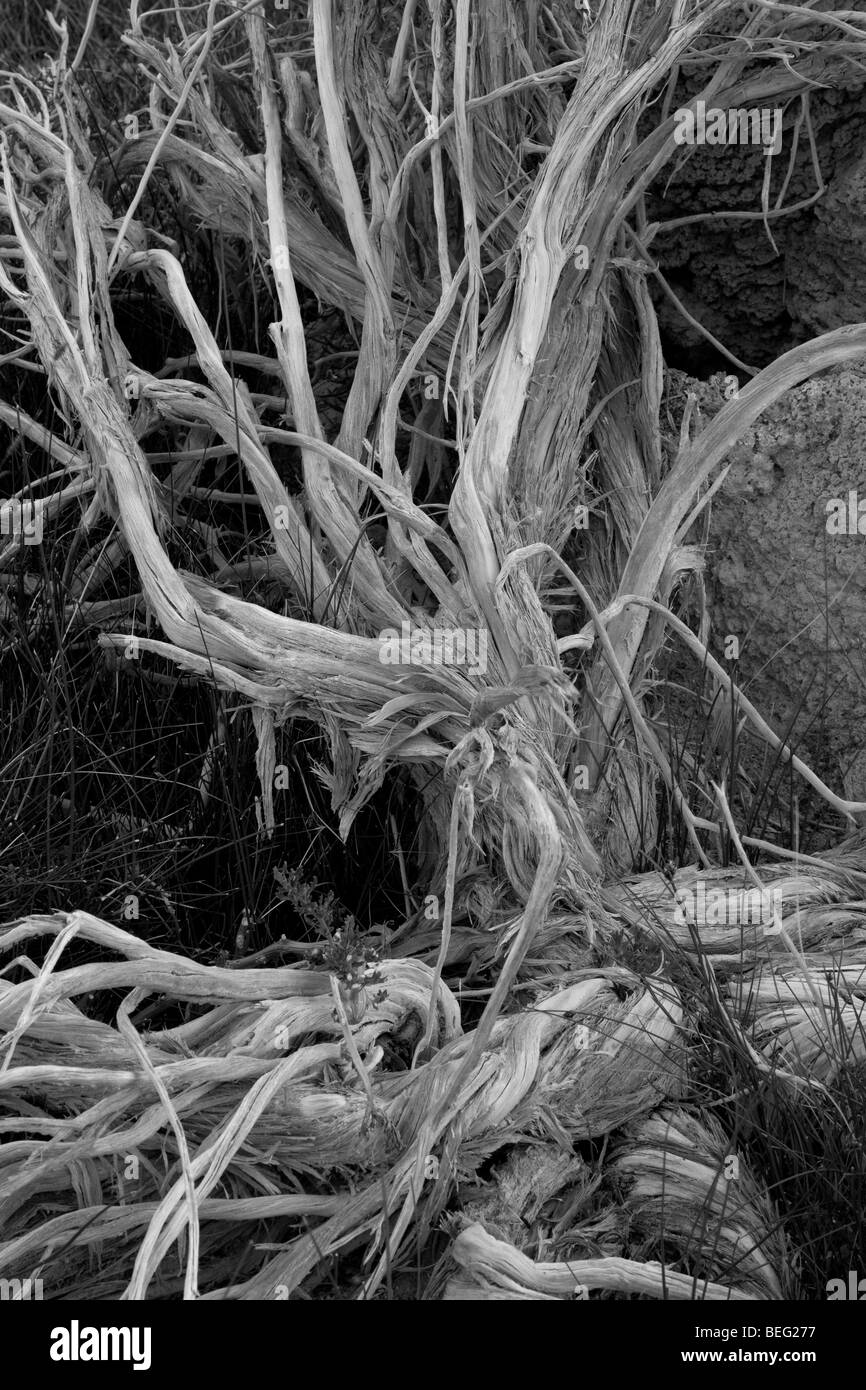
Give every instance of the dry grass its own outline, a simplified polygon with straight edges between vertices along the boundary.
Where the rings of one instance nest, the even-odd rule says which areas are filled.
[[[742,30],[752,49],[708,42],[729,13],[719,0],[686,10],[609,0],[578,30],[573,6],[550,6],[531,23],[520,4],[383,7],[313,0],[303,21],[209,0],[170,39],[135,5],[123,41],[143,81],[137,134],[94,131],[76,74],[92,37],[61,33],[48,93],[19,72],[0,90],[0,282],[17,343],[15,363],[51,390],[60,429],[6,401],[0,419],[42,451],[46,490],[35,505],[46,530],[74,514],[57,635],[98,630],[102,650],[192,675],[253,716],[260,784],[259,839],[274,835],[278,731],[301,716],[322,731],[331,755],[319,772],[343,837],[388,779],[402,778],[420,802],[417,865],[388,959],[331,954],[275,968],[204,965],[81,911],[23,915],[0,933],[0,949],[15,953],[0,982],[0,1275],[39,1270],[55,1296],[253,1298],[317,1296],[329,1278],[358,1297],[376,1297],[443,1228],[449,1238],[428,1287],[445,1298],[571,1298],[577,1287],[623,1296],[780,1299],[801,1293],[789,1236],[761,1169],[743,1156],[733,1180],[724,1176],[734,1138],[696,1094],[701,1040],[714,1025],[763,1084],[842,1114],[835,1090],[862,1062],[862,858],[795,856],[740,834],[721,785],[711,813],[699,815],[649,716],[649,673],[670,631],[782,761],[845,819],[866,809],[829,789],[778,738],[675,609],[679,584],[702,563],[692,535],[730,446],[770,403],[807,376],[866,351],[866,326],[845,327],[795,350],[758,375],[697,435],[687,413],[670,459],[659,430],[663,369],[647,274],[646,189],[676,153],[668,99],[648,136],[636,132],[660,91],[701,54],[718,105],[805,94],[814,65],[855,62],[861,31],[815,48],[800,11],[758,6]],[[459,1194],[501,1150],[568,1153],[583,1144],[594,1178],[553,1162],[544,1203],[521,1233],[486,1230]],[[380,634],[402,626],[483,632],[487,665],[382,664]],[[675,892],[778,890],[781,931],[676,920]],[[654,805],[659,784],[677,810],[693,865],[631,880],[622,872],[646,850],[640,797]],[[119,327],[120,307],[146,292],[184,347],[147,369]],[[332,408],[317,389],[314,300],[352,321]],[[243,345],[233,341],[231,301],[246,276],[267,318]],[[560,558],[578,506],[595,513],[575,570]],[[194,281],[212,237],[217,312],[203,313]],[[151,994],[183,1013],[173,1027],[145,1028],[140,1007]],[[556,1262],[530,1258],[530,1233],[548,1232],[559,1203]],[[552,617],[563,585],[583,615],[559,636]],[[83,998],[120,991],[111,1023],[89,1015]],[[624,942],[657,950],[652,972],[618,958]],[[228,459],[237,482],[216,489],[207,470]],[[24,561],[15,540],[0,551],[0,572]],[[239,533],[201,502],[245,517]],[[697,1005],[685,977],[703,971]]]

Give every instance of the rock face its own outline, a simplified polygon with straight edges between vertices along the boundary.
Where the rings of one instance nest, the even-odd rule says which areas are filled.
[[[727,633],[739,637],[741,668],[747,695],[782,734],[793,721],[795,749],[837,790],[844,788],[849,797],[866,800],[866,416],[866,366],[832,368],[786,395],[746,433],[727,460],[732,468],[712,505],[707,562],[707,589],[715,636],[710,646],[718,656]],[[707,383],[689,382],[706,418],[721,406],[720,378]],[[858,533],[858,502],[863,512]]]
[[[648,199],[648,217],[663,224],[649,248],[670,286],[690,313],[744,363],[759,369],[781,353],[819,333],[866,318],[866,92],[862,72],[838,62],[818,75],[826,85],[811,90],[806,110],[799,99],[785,101],[780,152],[768,160],[763,150],[749,145],[686,145],[671,177],[655,186]],[[705,375],[721,366],[723,361],[655,283],[653,290],[669,363]],[[690,102],[698,86],[683,81],[673,107]],[[763,220],[762,207],[773,210],[781,198],[780,207],[799,209]],[[735,212],[736,218],[718,218],[722,212]],[[821,184],[825,191],[811,203]]]
[[[787,395],[745,434],[729,459],[731,471],[712,504],[706,578],[715,656],[721,657],[725,634],[738,636],[746,692],[782,735],[791,723],[794,748],[835,790],[866,799],[866,364],[830,370]],[[674,168],[646,199],[648,220],[662,224],[649,246],[662,274],[688,311],[743,362],[758,369],[797,344],[845,324],[866,321],[866,84],[862,70],[837,58],[824,62],[816,49],[796,65],[813,80],[806,100],[785,98],[780,151],[771,157],[750,143],[685,145]],[[684,368],[706,418],[723,403],[719,380],[696,382],[695,377],[732,369],[651,279],[668,366]],[[694,72],[681,77],[671,109],[689,104],[704,76]],[[766,219],[761,214],[778,206],[798,210]],[[829,37],[816,12],[815,39]],[[838,500],[839,525],[827,512]],[[863,535],[856,529],[861,498]]]
[[[866,320],[866,154],[859,153],[839,163],[823,199],[816,204],[810,227],[797,229],[791,237],[788,256],[788,282],[786,303],[796,329],[821,333],[842,325]]]

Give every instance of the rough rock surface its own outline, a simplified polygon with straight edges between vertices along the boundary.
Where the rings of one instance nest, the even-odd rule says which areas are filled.
[[[741,669],[749,697],[781,732],[792,719],[801,754],[839,790],[844,787],[850,797],[866,800],[866,485],[866,364],[829,370],[786,395],[746,432],[729,457],[730,473],[713,501],[707,560],[707,586],[714,636],[710,647],[718,657],[726,634],[740,637]],[[853,490],[863,505],[863,534],[829,534],[827,506],[835,498],[847,505]],[[719,377],[708,383],[689,381],[706,419],[722,404]]]
[[[824,192],[810,207],[763,222],[761,214],[767,159],[762,149],[746,145],[685,145],[673,173],[657,183],[648,198],[648,217],[663,224],[649,249],[672,288],[689,312],[744,362],[756,368],[817,333],[866,318],[866,145],[866,88],[861,71],[837,63],[822,77],[832,85],[810,91],[808,110]],[[784,107],[781,151],[771,159],[767,207],[792,207],[812,198],[819,186],[802,102],[796,98]],[[703,375],[718,369],[722,362],[654,281],[652,287],[669,363]],[[672,108],[688,103],[698,88],[697,80],[681,82]],[[703,219],[668,228],[664,223],[697,216]],[[724,210],[741,214],[738,220],[714,218]]]
[[[725,634],[741,639],[740,673],[761,713],[784,735],[790,723],[797,750],[834,788],[866,801],[866,532],[836,535],[828,531],[827,503],[855,492],[866,508],[866,364],[828,371],[787,395],[744,435],[730,457],[731,471],[712,505],[706,577],[714,656],[721,657]],[[824,65],[815,51],[797,58],[796,68],[813,79],[806,104],[798,97],[785,103],[781,152],[768,161],[764,150],[746,145],[685,145],[681,156],[647,195],[647,220],[662,223],[648,250],[685,308],[743,361],[759,369],[790,348],[842,324],[866,321],[866,89],[863,71],[836,58]],[[694,380],[730,368],[650,277],[669,367],[684,369],[706,419],[723,404],[719,380]],[[696,95],[706,75],[698,69],[681,75],[670,109],[684,106]],[[765,222],[760,209],[797,205],[812,198],[821,182],[825,190],[810,206]],[[816,13],[816,34],[803,30],[801,37],[829,38]],[[724,209],[740,216],[719,220]]]
[[[859,153],[840,163],[829,183],[826,195],[816,204],[810,228],[797,228],[791,238],[789,250],[789,281],[786,304],[796,323],[819,334],[842,325],[866,320],[866,155]]]

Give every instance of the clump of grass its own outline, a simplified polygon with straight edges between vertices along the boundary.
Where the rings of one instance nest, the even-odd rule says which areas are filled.
[[[48,1266],[55,1296],[257,1298],[318,1296],[352,1278],[352,1297],[372,1297],[439,1252],[435,1224],[452,1216],[444,1296],[573,1296],[576,1276],[601,1295],[743,1298],[818,1288],[817,1269],[793,1268],[793,1237],[814,1245],[792,1173],[832,1108],[841,1155],[857,1059],[864,941],[847,903],[864,888],[851,865],[811,856],[786,878],[786,938],[677,921],[672,902],[679,873],[708,884],[758,876],[746,849],[763,849],[774,883],[787,872],[783,847],[757,843],[764,787],[742,789],[740,723],[841,817],[864,808],[837,795],[774,733],[676,610],[678,589],[700,561],[684,540],[733,441],[790,384],[866,351],[866,327],[838,330],[770,365],[693,438],[688,405],[667,458],[658,431],[663,366],[655,317],[639,271],[653,237],[638,213],[647,183],[676,153],[671,117],[655,100],[684,62],[709,61],[715,99],[736,88],[748,59],[754,100],[774,90],[781,53],[795,93],[809,88],[789,59],[809,60],[794,16],[752,15],[747,44],[704,54],[722,4],[671,16],[613,0],[580,29],[566,6],[503,9],[501,25],[461,3],[448,23],[442,9],[313,6],[281,21],[278,46],[264,11],[207,3],[136,21],[122,39],[154,123],[121,139],[115,112],[99,116],[99,29],[73,54],[63,35],[49,93],[22,74],[0,92],[0,271],[16,408],[0,403],[15,491],[37,487],[51,539],[35,556],[13,543],[0,552],[15,740],[5,748],[16,921],[0,932],[3,1097],[0,1271]],[[517,1182],[521,1149],[594,1145],[606,1201],[590,1211],[594,1250],[572,1262],[561,1210],[559,1267],[537,1267],[516,1224],[503,1240],[457,1211],[460,1180]],[[382,661],[382,633],[405,625],[483,631],[486,662]],[[693,663],[699,742],[671,740],[656,661],[671,633]],[[558,637],[548,608],[555,573],[584,607],[583,628]],[[404,914],[390,959],[356,926],[395,902]],[[596,510],[573,569],[560,558],[574,505]],[[545,1180],[587,1212],[580,1167],[549,1162]],[[268,911],[295,913],[319,941],[269,940]],[[743,1133],[750,1150],[740,1189],[721,1187],[720,1164]],[[699,751],[715,721],[713,681],[731,704],[730,735]],[[746,1059],[760,1083],[761,1110],[736,1109]],[[858,62],[863,45],[848,23],[834,60]],[[672,864],[627,881],[657,845]],[[768,1171],[776,1121],[791,1160]],[[847,950],[831,988],[822,975],[841,937]],[[463,966],[473,973],[472,1003],[462,1010]],[[219,925],[196,928],[222,893]],[[656,835],[660,786],[670,814]],[[839,1250],[861,1238],[849,1221]]]

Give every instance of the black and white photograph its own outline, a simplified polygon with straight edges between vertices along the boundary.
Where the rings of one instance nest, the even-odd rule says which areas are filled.
[[[341,1353],[302,1302],[576,1302],[577,1336],[629,1374],[719,1363],[806,1364],[831,1376],[831,1353],[860,1355],[864,1326],[836,1305],[866,1298],[866,3],[701,0],[0,0],[0,1329],[42,1376],[218,1371],[278,1334]]]

